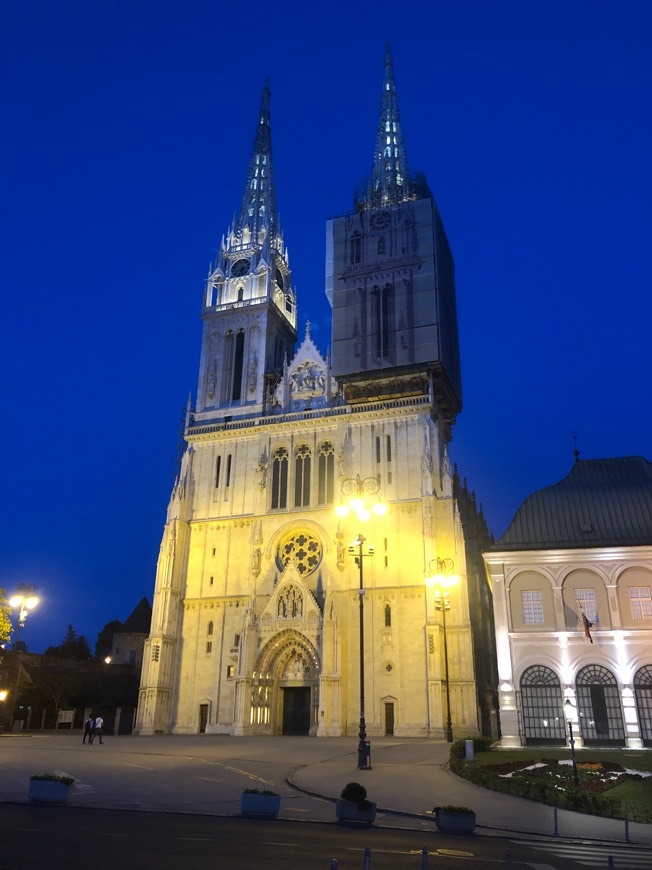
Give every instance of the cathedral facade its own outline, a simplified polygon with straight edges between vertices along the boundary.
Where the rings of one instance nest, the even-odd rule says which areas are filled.
[[[264,90],[240,213],[225,235],[204,289],[202,346],[196,401],[188,410],[185,431],[186,448],[170,500],[157,569],[150,637],[146,643],[136,727],[140,734],[181,733],[357,735],[362,697],[368,735],[446,737],[448,723],[457,737],[479,733],[486,687],[478,687],[474,662],[482,651],[474,643],[469,601],[480,600],[469,587],[463,526],[448,457],[451,428],[462,405],[453,260],[436,203],[423,177],[410,173],[400,124],[391,56],[387,50],[373,169],[351,212],[327,224],[326,293],[332,308],[332,354],[317,348],[307,327],[299,341],[295,290],[275,203],[268,88]],[[425,581],[446,574],[444,586]]]

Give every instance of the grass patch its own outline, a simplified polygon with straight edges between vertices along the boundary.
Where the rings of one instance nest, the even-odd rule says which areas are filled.
[[[652,753],[633,750],[590,748],[576,749],[579,788],[574,785],[572,765],[558,763],[571,761],[570,749],[562,747],[526,747],[521,749],[496,749],[489,751],[475,751],[473,762],[467,762],[452,748],[449,766],[454,773],[483,787],[567,809],[605,817],[624,818],[626,814],[631,821],[652,822],[652,777],[628,774],[627,770],[652,773]],[[533,769],[526,769],[535,764],[544,765]]]

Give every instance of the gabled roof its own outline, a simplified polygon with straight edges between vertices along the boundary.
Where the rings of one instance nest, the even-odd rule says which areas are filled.
[[[652,464],[641,456],[587,460],[577,459],[569,474],[559,483],[535,492],[524,501],[504,535],[495,543],[490,552],[544,549],[643,546],[652,544]]]
[[[117,633],[119,634],[130,633],[136,633],[149,634],[151,621],[152,611],[151,607],[146,597],[143,597]]]

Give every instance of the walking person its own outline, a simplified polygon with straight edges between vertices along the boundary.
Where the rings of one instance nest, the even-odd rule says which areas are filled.
[[[92,743],[95,737],[99,737],[100,744],[103,744],[102,735],[103,722],[103,718],[99,715],[94,718],[94,724],[91,736],[89,742]]]
[[[85,744],[88,739],[89,745],[92,741],[92,737],[94,725],[94,720],[92,716],[89,716],[85,721],[84,725],[83,742]]]

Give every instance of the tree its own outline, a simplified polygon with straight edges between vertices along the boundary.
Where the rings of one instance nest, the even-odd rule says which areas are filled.
[[[1,646],[9,642],[12,631],[12,627],[10,619],[11,608],[10,608],[6,597],[6,593],[4,589],[0,589],[0,646]]]
[[[82,635],[78,635],[70,623],[63,641],[60,645],[48,647],[45,651],[44,655],[52,656],[83,661],[91,659],[91,652],[87,639]]]
[[[123,624],[118,620],[112,620],[106,624],[98,635],[95,647],[95,658],[103,660],[111,653],[114,635],[122,630]]]

